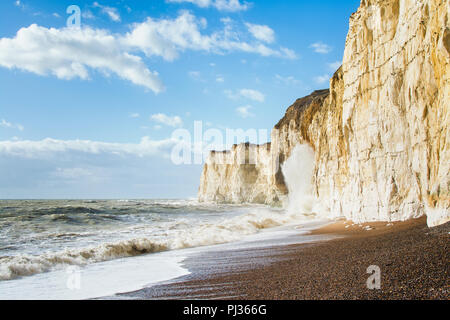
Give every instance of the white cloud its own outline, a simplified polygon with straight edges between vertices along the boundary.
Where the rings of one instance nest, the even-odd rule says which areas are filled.
[[[201,32],[206,23],[204,19],[198,19],[190,13],[185,11],[180,14],[176,19],[161,19],[157,20],[149,17],[145,22],[134,25],[133,30],[126,35],[123,40],[125,44],[131,47],[142,51],[148,56],[159,56],[168,61],[172,61],[178,57],[180,53],[186,50],[201,51],[223,54],[229,52],[241,52],[258,54],[267,57],[271,56],[280,58],[295,59],[296,55],[294,51],[286,48],[273,49],[260,42],[251,43],[241,40],[242,35],[232,29],[229,20],[223,20],[225,24],[224,29],[208,35]]]
[[[250,89],[242,89],[234,93],[233,91],[229,90],[225,90],[224,92],[226,96],[230,99],[235,100],[240,98],[244,98],[259,102],[264,102],[265,100],[265,95],[262,93],[256,90]]]
[[[248,89],[242,89],[241,88],[240,93],[241,96],[254,101],[260,102],[264,102],[265,100],[265,95],[262,93],[256,90]]]
[[[140,114],[138,113],[132,113],[128,116],[131,118],[139,118],[140,116]]]
[[[323,54],[326,54],[332,51],[332,49],[329,45],[325,44],[322,42],[316,42],[311,45],[310,48],[315,49],[313,50],[317,53]]]
[[[143,137],[139,143],[113,143],[84,140],[60,140],[49,138],[36,141],[24,140],[14,141],[10,140],[4,141],[0,141],[0,154],[30,158],[48,158],[63,153],[76,152],[90,154],[111,154],[123,156],[124,155],[132,155],[140,157],[155,155],[161,155],[168,156],[172,147],[178,142],[174,139],[158,140],[152,140],[148,137]]]
[[[221,83],[225,82],[225,80],[223,76],[218,75],[217,77],[216,75],[216,82]]]
[[[314,80],[315,82],[319,84],[323,84],[329,81],[331,77],[329,76],[331,75],[326,74],[324,75],[315,77]]]
[[[249,117],[253,117],[255,115],[249,111],[249,110],[253,108],[252,106],[248,105],[247,106],[243,106],[236,109],[236,110],[240,117],[244,118],[244,119]]]
[[[231,11],[229,12],[244,11],[249,9],[250,5],[247,3],[241,3],[240,0],[166,0],[166,2],[177,3],[181,3],[186,2],[194,4],[202,8],[206,8],[213,7],[220,11]]]
[[[57,13],[56,12],[52,14],[54,17],[58,18],[62,17]]]
[[[161,199],[170,196],[180,198],[186,198],[194,196],[197,191],[196,181],[201,173],[202,166],[198,165],[186,166],[177,166],[171,160],[172,149],[183,141],[170,139],[155,141],[147,137],[132,143],[109,143],[94,141],[60,140],[48,139],[36,141],[0,141],[0,154],[1,164],[0,194],[5,198],[68,198],[111,198],[131,199],[152,197]],[[180,177],[184,178],[180,185]]]
[[[336,61],[332,63],[328,63],[328,68],[332,71],[334,72],[338,70],[338,69],[342,64],[342,62],[340,61]]]
[[[286,85],[299,85],[300,83],[300,81],[296,79],[292,76],[288,76],[284,77],[280,75],[276,74],[275,77],[277,80],[278,81]]]
[[[95,2],[94,1],[93,6],[101,9],[102,13],[103,13],[109,16],[110,19],[115,22],[120,22],[121,20],[120,14],[116,8],[101,5],[97,2]]]
[[[41,27],[34,24],[28,27],[20,29],[14,38],[0,38],[0,65],[9,69],[17,68],[41,75],[51,74],[61,79],[72,79],[77,77],[83,79],[89,79],[88,68],[96,69],[100,71],[111,72],[137,85],[141,85],[157,93],[161,92],[164,88],[158,77],[158,73],[150,71],[139,56],[132,55],[122,49],[115,37],[106,31],[87,28],[70,28],[58,29]]]
[[[282,57],[293,60],[298,58],[297,54],[292,50],[287,48],[281,47],[280,50]]]
[[[155,121],[168,126],[175,127],[182,126],[183,122],[181,118],[179,116],[175,116],[171,117],[162,113],[158,113],[160,114],[155,114],[151,116],[151,120]]]
[[[182,52],[189,50],[220,54],[235,52],[242,52],[289,59],[296,59],[295,51],[282,47],[278,49],[271,48],[260,42],[249,43],[240,39],[244,37],[238,32],[233,31],[230,24],[226,23],[224,29],[210,34],[205,34],[201,31],[206,27],[206,20],[197,18],[188,12],[182,12],[179,16],[173,19],[153,19],[149,17],[145,22],[134,24],[129,32],[125,34],[114,34],[106,30],[94,29],[89,27],[77,28],[46,28],[34,24],[20,29],[14,38],[0,38],[0,66],[11,69],[15,68],[42,75],[53,75],[60,79],[68,79],[79,78],[84,80],[89,79],[90,69],[98,70],[105,75],[112,73],[137,85],[143,86],[158,94],[165,89],[157,72],[149,70],[138,53],[144,53],[147,57],[158,56],[168,61],[174,60]]]
[[[4,119],[3,118],[0,122],[0,127],[15,129],[19,129],[17,130],[22,131],[24,130],[24,127],[20,124],[13,124],[9,122]]]
[[[245,23],[250,33],[257,39],[267,43],[273,43],[275,40],[275,32],[269,27],[265,25],[258,25],[249,23]]]

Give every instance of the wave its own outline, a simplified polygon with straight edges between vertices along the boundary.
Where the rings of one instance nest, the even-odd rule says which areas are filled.
[[[294,148],[290,156],[282,166],[282,171],[285,178],[288,189],[288,201],[285,205],[286,209],[289,213],[302,213],[317,219],[329,219],[333,218],[328,211],[318,200],[313,191],[313,183],[315,160],[314,150],[308,144],[297,144]]]
[[[182,221],[183,228],[173,230],[167,229],[163,235],[155,236],[150,235],[137,238],[105,243],[98,245],[84,248],[68,249],[58,252],[46,253],[38,255],[28,255],[22,254],[15,256],[0,257],[0,280],[8,280],[63,268],[72,265],[82,266],[87,264],[134,256],[171,250],[220,244],[241,240],[244,236],[254,234],[264,229],[295,223],[303,222],[308,218],[302,214],[290,214],[281,210],[259,209],[252,209],[252,212],[231,218],[226,218],[214,223],[203,223],[196,225]]]
[[[105,212],[102,210],[90,207],[82,206],[64,206],[60,207],[44,208],[34,209],[31,213],[38,214],[46,215],[59,214],[67,214],[94,213],[101,213]]]
[[[2,211],[0,215],[0,218],[11,218],[34,219],[38,219],[47,216],[53,216],[51,215],[59,216],[75,214],[101,214],[107,211],[91,207],[83,206],[67,206],[45,207],[34,208],[32,205],[28,207],[1,207]]]

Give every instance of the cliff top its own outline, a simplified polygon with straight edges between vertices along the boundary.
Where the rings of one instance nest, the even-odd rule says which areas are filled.
[[[222,150],[223,151],[211,150],[210,153],[213,154],[227,154],[232,152],[230,151],[234,150],[240,146],[247,148],[245,149],[250,149],[250,147],[262,148],[266,148],[269,152],[271,147],[271,142],[269,142],[262,144],[254,144],[249,142],[245,142],[245,143],[238,144],[234,144],[232,147],[232,150]]]
[[[292,119],[296,119],[300,118],[303,112],[313,103],[317,103],[321,105],[324,100],[329,96],[329,89],[325,89],[321,90],[317,90],[309,95],[302,98],[297,99],[294,104],[289,107],[286,112],[285,116],[275,125],[275,129],[279,129],[284,126],[289,124]]]

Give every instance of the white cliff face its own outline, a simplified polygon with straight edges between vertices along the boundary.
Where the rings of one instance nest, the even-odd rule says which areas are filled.
[[[449,220],[450,197],[449,192],[450,153],[449,82],[450,71],[449,32],[449,2],[445,0],[397,0],[393,1],[375,0],[362,0],[360,9],[351,17],[343,63],[343,76],[344,88],[342,106],[342,129],[346,139],[348,175],[346,183],[334,199],[327,199],[333,202],[332,210],[340,209],[345,215],[357,221],[380,220],[403,220],[427,214],[429,225],[435,225]]]
[[[298,101],[288,109],[285,116],[273,129],[271,149],[259,150],[260,160],[255,166],[244,166],[235,162],[227,166],[216,165],[214,155],[205,167],[202,178],[199,199],[211,201],[273,203],[282,199],[287,193],[284,177],[279,166],[287,160],[298,143],[309,143],[315,151],[315,166],[312,181],[314,194],[330,217],[344,216],[357,222],[372,221],[397,221],[427,215],[429,226],[434,226],[450,220],[450,57],[450,12],[448,0],[362,0],[360,8],[352,15],[344,55],[343,65],[331,79],[329,92],[319,91]]]
[[[203,169],[199,191],[199,201],[204,202],[233,203],[260,203],[274,205],[282,202],[283,195],[277,188],[271,187],[272,171],[271,145],[267,144],[259,146],[246,144],[242,144],[233,147],[231,151],[223,152],[211,152],[209,157]]]

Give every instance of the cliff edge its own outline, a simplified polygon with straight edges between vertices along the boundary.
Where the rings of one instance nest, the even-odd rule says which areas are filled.
[[[330,217],[344,216],[357,222],[406,220],[427,214],[429,227],[450,221],[450,123],[449,112],[450,90],[450,42],[449,1],[443,0],[362,0],[359,9],[351,17],[342,66],[330,81],[330,90],[321,90],[296,101],[273,129],[270,144],[262,146],[241,145],[226,153],[228,160],[226,164],[213,152],[204,167],[199,192],[199,201],[278,204],[286,198],[287,190],[280,166],[290,155],[294,147],[300,143],[308,143],[315,150],[315,166],[313,178],[314,194]],[[252,164],[233,161],[250,152],[256,154],[257,161]]]

